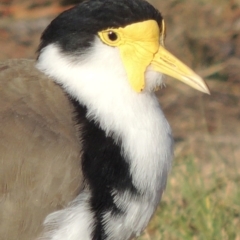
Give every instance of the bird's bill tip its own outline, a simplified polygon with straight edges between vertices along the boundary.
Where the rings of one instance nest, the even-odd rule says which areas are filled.
[[[198,90],[207,94],[211,94],[208,87],[203,79],[187,66],[174,56],[162,46],[160,46],[158,51],[155,55],[153,60],[151,64],[156,72],[157,71],[175,78],[175,79],[179,80],[188,85]]]

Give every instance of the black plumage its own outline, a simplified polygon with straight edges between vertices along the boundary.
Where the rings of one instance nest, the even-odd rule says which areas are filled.
[[[127,25],[152,19],[158,23],[160,28],[161,28],[162,15],[151,5],[143,0],[134,1],[124,0],[119,1],[111,0],[87,0],[75,7],[65,11],[52,21],[43,33],[41,39],[41,43],[38,50],[39,51],[51,43],[59,44],[63,52],[67,52],[70,54],[82,54],[89,50],[96,36],[97,32],[109,28],[114,28],[125,27]]]

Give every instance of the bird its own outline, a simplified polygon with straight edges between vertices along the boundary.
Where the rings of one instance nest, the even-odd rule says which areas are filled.
[[[36,60],[20,59],[6,60],[0,63],[0,214],[0,240],[128,240],[139,236],[149,223],[160,201],[166,186],[168,174],[171,167],[173,156],[173,139],[170,127],[154,91],[164,84],[164,75],[169,75],[204,93],[210,93],[204,80],[167,50],[164,46],[166,31],[165,23],[160,11],[144,0],[86,0],[58,15],[47,27],[42,34]]]

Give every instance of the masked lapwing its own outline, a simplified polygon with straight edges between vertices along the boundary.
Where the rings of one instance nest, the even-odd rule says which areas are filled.
[[[154,90],[163,84],[163,74],[169,75],[205,93],[210,93],[203,80],[164,48],[165,24],[161,14],[154,7],[144,0],[87,0],[59,15],[43,32],[36,62],[31,60],[11,60],[0,63],[0,240],[127,240],[136,237],[144,230],[157,207],[165,188],[173,154],[171,130],[155,95]]]

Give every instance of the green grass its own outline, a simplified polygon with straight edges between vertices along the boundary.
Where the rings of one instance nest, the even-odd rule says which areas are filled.
[[[162,239],[173,240],[177,239],[180,240],[238,240],[240,239],[240,187],[239,189],[240,177],[236,174],[230,174],[232,179],[228,178],[226,173],[213,172],[212,170],[207,170],[201,167],[204,164],[198,164],[193,157],[188,157],[182,160],[176,159],[169,180],[168,187],[160,205],[153,219],[145,233],[139,240],[158,240]]]

